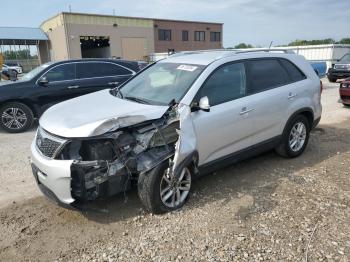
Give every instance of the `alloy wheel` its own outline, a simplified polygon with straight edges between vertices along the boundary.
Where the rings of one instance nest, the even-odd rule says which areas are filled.
[[[1,117],[3,125],[10,129],[20,129],[24,127],[26,125],[27,121],[27,117],[25,113],[22,109],[14,107],[12,107],[4,110]]]
[[[289,146],[292,151],[297,152],[304,146],[306,139],[306,134],[307,132],[305,124],[301,122],[297,122],[293,127],[291,130],[289,137]]]
[[[189,193],[191,185],[191,174],[188,168],[184,168],[181,172],[180,176],[177,178],[174,176],[169,174],[168,170],[165,171],[161,179],[160,188],[160,194],[163,204],[169,208],[176,208],[184,203]]]

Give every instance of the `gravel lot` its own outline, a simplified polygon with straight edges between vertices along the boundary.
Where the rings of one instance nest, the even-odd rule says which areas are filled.
[[[338,84],[331,84],[324,80],[325,89],[323,95],[324,114],[320,125],[312,133],[308,148],[302,156],[296,159],[284,159],[270,152],[219,171],[209,176],[203,177],[195,182],[193,193],[186,207],[179,211],[160,216],[154,216],[143,211],[135,190],[108,200],[95,203],[82,212],[63,209],[48,202],[37,189],[29,165],[29,147],[35,131],[13,135],[0,131],[0,166],[1,174],[0,193],[0,261],[197,261],[341,261],[345,262],[350,261],[350,110],[338,103]]]

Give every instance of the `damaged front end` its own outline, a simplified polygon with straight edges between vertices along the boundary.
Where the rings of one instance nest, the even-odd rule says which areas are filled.
[[[180,134],[180,116],[178,110],[178,106],[173,106],[159,119],[145,122],[117,129],[117,130],[99,136],[87,138],[76,138],[69,141],[55,158],[61,160],[73,160],[71,167],[71,196],[77,201],[88,201],[111,196],[128,190],[131,186],[133,181],[137,181],[139,175],[150,170],[168,159],[172,164]]]

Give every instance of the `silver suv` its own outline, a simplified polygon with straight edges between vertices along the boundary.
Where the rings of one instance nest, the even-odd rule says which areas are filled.
[[[140,200],[149,211],[156,213],[171,211],[183,207],[189,195],[193,179],[197,176],[231,164],[237,161],[271,149],[285,157],[296,157],[302,154],[308,142],[310,130],[318,124],[321,116],[321,105],[320,101],[322,86],[312,67],[303,57],[282,51],[269,52],[265,50],[250,52],[220,50],[180,53],[152,64],[118,88],[101,91],[63,102],[48,109],[40,119],[40,125],[31,147],[33,173],[40,188],[45,195],[63,205],[80,207],[82,203],[124,192],[137,184]]]

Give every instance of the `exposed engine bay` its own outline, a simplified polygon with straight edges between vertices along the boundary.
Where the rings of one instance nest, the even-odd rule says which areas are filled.
[[[114,130],[101,135],[87,138],[74,138],[68,142],[56,157],[56,159],[67,160],[74,160],[71,166],[71,193],[73,198],[79,201],[94,200],[101,197],[107,197],[118,193],[127,191],[131,186],[132,182],[137,180],[139,175],[150,170],[165,161],[169,161],[169,172],[176,172],[176,167],[180,165],[187,156],[195,150],[195,139],[194,132],[191,120],[186,118],[190,117],[190,109],[188,106],[172,105],[169,109],[160,119],[152,120]],[[191,136],[186,143],[182,141],[184,136]]]

